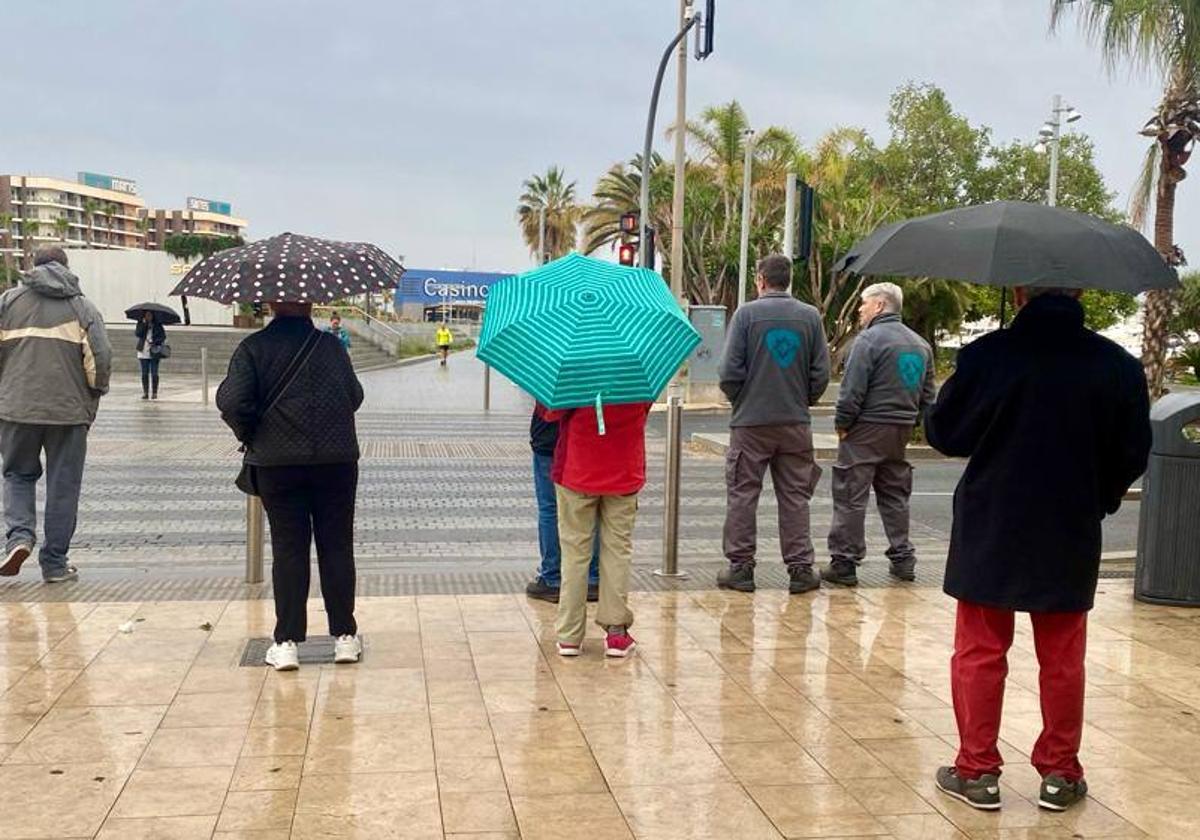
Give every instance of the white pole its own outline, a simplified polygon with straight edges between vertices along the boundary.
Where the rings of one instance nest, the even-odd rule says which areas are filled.
[[[752,131],[747,130],[745,137],[745,154],[743,179],[742,220],[740,248],[738,302],[739,307],[745,303],[747,292],[750,226],[752,209],[751,199],[752,158],[753,152],[754,136]]]
[[[788,172],[786,178],[783,253],[789,259],[794,259],[795,245],[795,226],[797,175],[793,172]]]
[[[1062,95],[1055,94],[1053,100],[1051,125],[1053,134],[1050,145],[1050,178],[1047,202],[1050,207],[1056,206],[1059,168],[1059,152],[1061,128],[1062,102]]]

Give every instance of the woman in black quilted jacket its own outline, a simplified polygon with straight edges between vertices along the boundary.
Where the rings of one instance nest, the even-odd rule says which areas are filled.
[[[297,645],[306,639],[311,545],[315,538],[322,593],[338,663],[358,662],[362,649],[354,616],[355,576],[353,533],[359,452],[354,416],[363,399],[363,390],[337,337],[317,330],[311,319],[311,304],[281,303],[273,305],[274,318],[265,328],[243,340],[232,356],[227,375],[216,396],[221,416],[245,447],[243,474],[238,485],[261,496],[270,525],[273,551],[272,574],[276,613],[275,641],[265,660],[277,670],[295,670],[299,666]]]

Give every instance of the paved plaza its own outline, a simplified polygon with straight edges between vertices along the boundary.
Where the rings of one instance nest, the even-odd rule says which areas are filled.
[[[868,516],[870,551],[859,588],[787,596],[769,486],[762,499],[760,590],[751,596],[715,590],[724,507],[723,461],[698,448],[684,457],[679,581],[654,575],[661,561],[664,425],[657,414],[648,429],[649,475],[635,536],[633,658],[606,661],[594,625],[583,658],[566,662],[553,653],[553,606],[519,595],[538,555],[527,442],[529,402],[499,376],[492,379],[491,412],[482,412],[482,369],[465,353],[444,370],[424,363],[364,375],[368,399],[359,417],[364,454],[357,534],[363,662],[355,667],[310,663],[291,674],[268,671],[252,654],[274,625],[270,586],[244,584],[244,500],[233,486],[237,449],[212,407],[201,406],[198,380],[168,381],[159,403],[142,404],[135,383],[118,381],[93,431],[75,561],[83,579],[53,588],[39,584],[34,563],[0,590],[0,838],[457,838],[464,839],[886,837],[901,840],[1194,836],[1200,831],[1200,806],[1187,796],[1200,777],[1187,758],[1200,749],[1200,614],[1134,603],[1127,566],[1106,564],[1090,632],[1088,721],[1083,754],[1094,796],[1065,816],[1036,809],[1037,779],[1026,759],[1041,722],[1029,628],[1019,634],[1005,707],[1003,812],[983,815],[935,792],[931,772],[954,755],[948,671],[954,604],[939,591],[957,462],[923,461],[918,465],[913,531],[922,560],[916,585],[889,584],[878,517]],[[1106,550],[1133,548],[1137,505],[1107,524]],[[826,474],[812,508],[819,557],[831,514]],[[687,414],[684,431],[721,432],[728,415],[705,412]],[[312,633],[325,631],[319,599],[309,601]]]

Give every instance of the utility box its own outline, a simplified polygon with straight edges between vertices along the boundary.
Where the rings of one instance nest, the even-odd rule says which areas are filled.
[[[688,307],[689,321],[701,335],[701,341],[688,360],[687,403],[704,402],[720,403],[725,401],[719,389],[719,364],[725,346],[726,324],[726,310],[724,306],[714,305],[692,305]]]
[[[1151,410],[1153,441],[1147,472],[1143,481],[1136,567],[1135,597],[1144,602],[1180,606],[1200,606],[1200,443],[1185,437],[1185,428],[1200,421],[1200,394],[1170,394],[1155,403]]]

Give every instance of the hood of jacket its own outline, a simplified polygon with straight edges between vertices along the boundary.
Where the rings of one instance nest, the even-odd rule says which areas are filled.
[[[22,276],[22,283],[37,293],[48,297],[65,299],[80,296],[81,292],[79,280],[69,269],[57,262],[49,262],[34,268]]]

